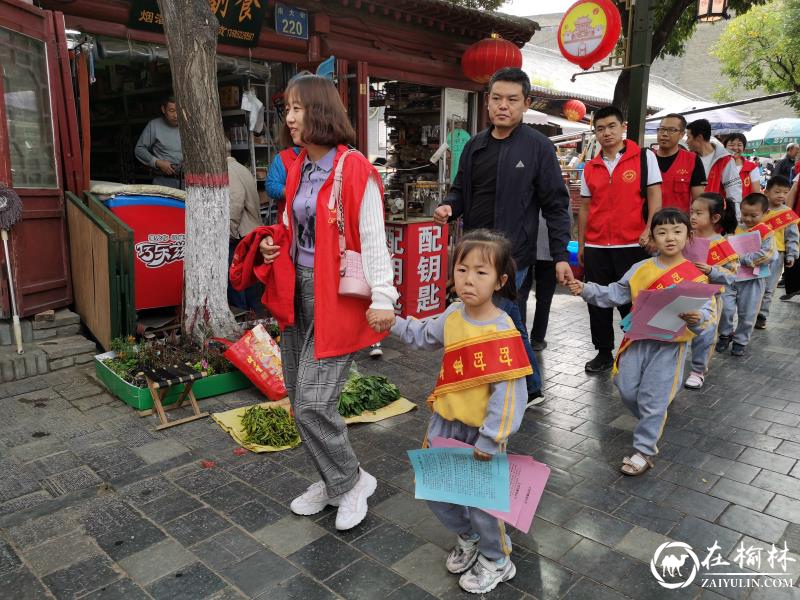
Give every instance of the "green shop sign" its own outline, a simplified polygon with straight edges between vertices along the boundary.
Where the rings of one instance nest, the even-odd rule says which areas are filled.
[[[209,0],[209,4],[219,23],[218,43],[225,44],[251,47],[256,46],[264,16],[267,0]],[[132,0],[128,24],[128,28],[152,31],[163,33],[163,20],[157,0]]]

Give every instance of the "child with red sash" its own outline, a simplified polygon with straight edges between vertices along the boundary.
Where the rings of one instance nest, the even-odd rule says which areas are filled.
[[[707,192],[702,194],[691,204],[690,219],[693,237],[708,239],[710,243],[706,261],[694,265],[709,278],[709,282],[726,286],[733,285],[739,265],[737,253],[723,235],[730,235],[736,230],[737,222],[734,204],[718,194]],[[720,292],[714,297],[715,322],[711,323],[691,340],[691,373],[683,385],[689,389],[698,389],[703,386],[717,333],[718,320],[722,310],[722,296]]]
[[[769,209],[763,222],[772,230],[776,248],[776,254],[770,266],[770,275],[767,281],[759,313],[755,325],[755,329],[765,329],[772,298],[784,268],[790,269],[798,257],[798,243],[800,236],[798,229],[799,216],[785,204],[792,185],[783,176],[773,176],[767,184],[766,195],[769,202]]]
[[[751,336],[760,307],[766,284],[767,276],[748,280],[740,280],[727,287],[723,293],[723,311],[718,329],[719,337],[715,348],[717,352],[724,352],[733,341],[731,355],[739,357],[744,356]],[[761,237],[761,245],[759,250],[739,257],[741,265],[749,267],[770,265],[776,252],[773,232],[764,221],[769,205],[767,197],[759,193],[751,193],[743,199],[741,205],[741,219],[745,227],[737,227],[736,234],[757,231]],[[733,321],[735,315],[739,318],[735,330]]]
[[[623,459],[621,470],[624,475],[639,476],[654,466],[653,457],[658,451],[657,444],[666,422],[668,407],[676,394],[682,378],[687,343],[694,335],[713,322],[713,304],[709,301],[700,311],[684,313],[679,316],[689,325],[686,331],[673,341],[640,340],[632,341],[625,337],[620,346],[614,371],[614,382],[626,406],[639,419],[633,433],[634,454]],[[571,292],[582,297],[587,302],[606,308],[633,302],[635,308],[637,295],[643,290],[659,290],[684,281],[707,282],[707,277],[682,255],[689,233],[690,222],[687,214],[673,208],[659,210],[652,218],[651,236],[659,255],[634,264],[619,281],[606,286],[574,280],[568,283]]]
[[[493,303],[500,297],[515,299],[515,267],[509,241],[500,234],[478,228],[466,234],[454,250],[452,282],[461,302],[454,302],[441,316],[425,321],[398,319],[392,330],[404,342],[420,349],[444,349],[443,361],[436,387],[428,400],[432,410],[425,441],[434,437],[451,438],[473,445],[475,460],[490,460],[493,454],[506,451],[508,439],[518,429],[525,411],[528,394],[525,379],[532,371],[522,338],[511,318]],[[457,535],[456,543],[446,559],[446,567],[450,573],[461,574],[458,585],[469,593],[485,593],[515,576],[516,568],[510,559],[511,543],[503,522],[481,510],[449,503],[429,502],[430,508],[445,527]]]

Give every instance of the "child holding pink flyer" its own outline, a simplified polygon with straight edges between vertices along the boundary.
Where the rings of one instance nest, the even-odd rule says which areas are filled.
[[[515,300],[515,269],[510,242],[501,234],[479,228],[466,234],[454,249],[452,283],[461,302],[453,303],[441,316],[423,321],[398,318],[392,332],[404,342],[420,349],[445,349],[442,365],[435,389],[428,400],[432,410],[425,441],[438,437],[453,439],[474,446],[473,456],[477,460],[491,460],[494,453],[505,452],[508,439],[520,427],[528,396],[525,378],[532,370],[521,336],[510,317],[495,305],[500,296]],[[485,594],[516,575],[516,567],[510,558],[511,544],[504,522],[482,510],[451,503],[428,501],[429,507],[446,528],[456,535],[456,543],[446,559],[446,569],[453,574],[460,574],[459,585],[465,592]]]
[[[707,300],[701,309],[678,314],[679,319],[685,322],[685,326],[668,339],[630,339],[626,334],[617,353],[617,363],[614,369],[614,382],[624,403],[638,420],[633,433],[634,453],[622,460],[621,473],[638,477],[654,466],[653,457],[658,451],[657,445],[666,422],[668,407],[675,396],[682,377],[687,343],[694,335],[713,322],[713,304]],[[633,302],[633,316],[635,320],[637,311],[637,297],[668,292],[672,286],[687,282],[707,283],[707,277],[681,254],[689,237],[690,221],[686,214],[674,208],[665,208],[653,214],[650,233],[659,255],[634,264],[620,280],[607,286],[573,280],[568,283],[571,292],[582,297],[586,302],[602,307],[613,307]]]
[[[717,194],[708,192],[700,195],[692,204],[690,212],[693,239],[702,239],[710,241],[705,260],[695,260],[694,264],[713,283],[729,286],[734,284],[739,266],[738,255],[724,236],[731,234],[736,230],[737,222],[734,203]],[[683,385],[689,389],[699,389],[703,386],[717,333],[718,320],[722,310],[722,296],[718,293],[715,297],[715,321],[695,336],[691,342],[691,372]]]
[[[767,277],[758,276],[751,279],[737,281],[723,291],[723,310],[719,326],[719,336],[715,348],[717,352],[724,352],[733,341],[731,355],[738,357],[744,356],[754,327],[766,285]],[[737,228],[737,234],[756,232],[760,235],[761,243],[757,251],[739,255],[740,262],[743,267],[767,269],[776,251],[773,233],[768,225],[763,222],[769,207],[768,198],[760,193],[751,193],[741,201],[741,218],[745,228],[741,227]],[[734,331],[734,316],[738,317],[736,327]]]

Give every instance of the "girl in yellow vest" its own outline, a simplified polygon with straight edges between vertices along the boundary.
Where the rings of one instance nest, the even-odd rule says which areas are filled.
[[[690,219],[693,237],[709,239],[710,243],[706,261],[694,264],[712,283],[730,286],[734,284],[739,264],[738,257],[733,248],[724,236],[735,233],[737,225],[736,213],[734,204],[718,194],[707,192],[702,194],[691,204]],[[722,310],[722,293],[716,294],[714,303],[716,320],[691,340],[691,372],[684,385],[687,389],[698,389],[702,387],[716,339],[718,320]]]
[[[633,432],[634,454],[623,459],[621,473],[634,476],[641,475],[653,466],[653,456],[658,453],[657,445],[667,418],[667,409],[674,397],[682,380],[684,361],[687,343],[694,335],[713,322],[713,306],[710,300],[702,310],[678,315],[688,324],[688,330],[673,341],[639,340],[634,341],[624,338],[617,353],[614,381],[626,406],[639,420]],[[572,280],[567,284],[574,295],[579,295],[588,303],[609,308],[633,302],[635,310],[637,296],[641,290],[658,290],[684,281],[707,282],[707,277],[682,255],[690,230],[690,221],[686,214],[673,208],[659,210],[653,217],[650,232],[659,255],[634,264],[619,281],[606,286]]]
[[[442,315],[426,321],[398,319],[392,331],[406,343],[420,349],[445,349],[439,377],[435,388],[429,399],[432,411],[425,442],[435,437],[451,438],[474,446],[474,459],[490,461],[493,454],[506,451],[508,439],[518,429],[525,411],[528,394],[525,379],[532,371],[521,336],[509,315],[494,305],[499,296],[515,300],[515,266],[509,241],[499,233],[478,229],[467,233],[455,248],[451,282],[461,302],[453,303]],[[458,585],[469,593],[485,593],[515,576],[516,568],[510,559],[511,543],[503,522],[481,510],[449,503],[429,502],[430,508],[445,527],[458,536],[446,560],[446,567],[450,573],[461,574]]]

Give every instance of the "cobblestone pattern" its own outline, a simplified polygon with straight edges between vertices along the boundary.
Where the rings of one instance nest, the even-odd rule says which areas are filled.
[[[161,432],[104,391],[87,364],[0,386],[0,596],[7,598],[158,599],[315,598],[376,599],[467,598],[444,568],[444,558],[453,541],[421,501],[413,499],[413,477],[404,451],[420,446],[428,414],[423,403],[438,371],[439,354],[408,351],[390,339],[382,361],[359,358],[363,371],[386,373],[421,410],[380,423],[351,427],[351,438],[364,467],[380,480],[366,520],[350,532],[336,532],[333,508],[307,519],[291,515],[287,504],[317,477],[302,448],[277,454],[237,456],[231,438],[208,419]],[[717,356],[703,391],[682,391],[673,403],[655,469],[642,478],[624,478],[617,472],[621,460],[630,450],[632,419],[615,395],[609,377],[585,375],[582,364],[595,354],[588,339],[588,317],[581,301],[559,294],[554,301],[547,350],[542,353],[546,404],[528,412],[509,450],[532,455],[553,469],[530,534],[513,533],[516,577],[490,595],[498,600],[517,599],[798,598],[800,589],[702,589],[696,585],[677,591],[659,588],[648,566],[655,548],[668,539],[688,542],[699,554],[716,541],[729,560],[740,544],[786,544],[794,553],[800,549],[800,357],[800,305],[776,302],[767,331],[756,331],[748,357]],[[202,401],[203,410],[215,411],[254,403],[261,398],[251,390]],[[213,468],[202,469],[201,459],[213,460]]]

